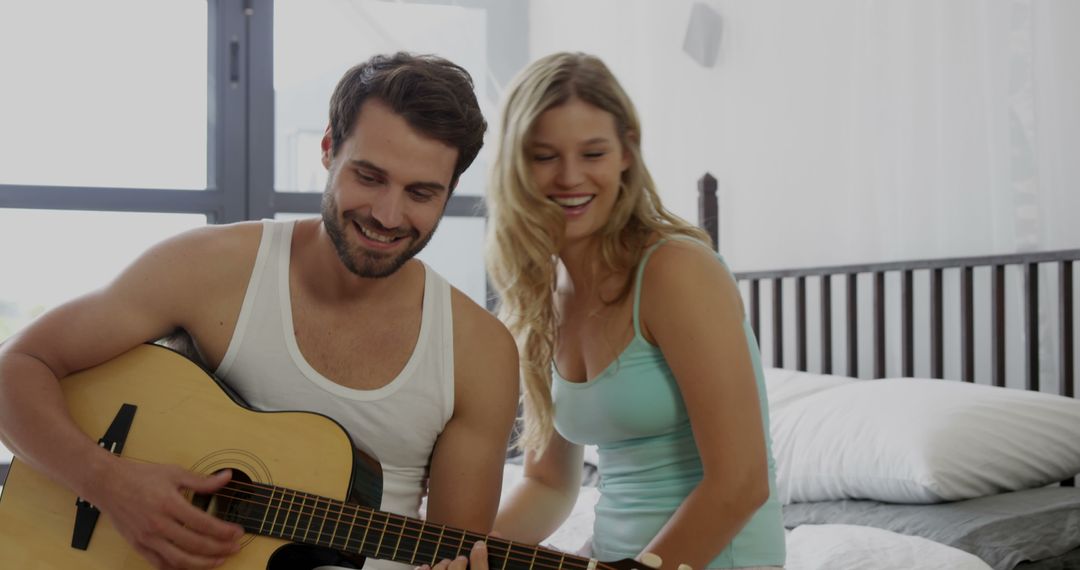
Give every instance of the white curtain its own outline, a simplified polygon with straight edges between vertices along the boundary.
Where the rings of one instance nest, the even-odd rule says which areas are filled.
[[[725,65],[719,69],[720,145],[712,166],[721,182],[722,245],[735,265],[744,269],[999,253],[1080,247],[1080,35],[1080,2],[1046,0],[833,0],[809,3],[727,1],[718,5],[725,17]]]
[[[1080,35],[1080,3],[1066,0],[833,0],[809,3],[732,1],[714,4],[724,17],[723,57],[716,72],[716,140],[708,168],[720,181],[721,250],[737,270],[763,269],[1080,248]],[[1047,268],[1041,276],[1042,383],[1047,391],[1057,389],[1057,300],[1050,283],[1057,271]],[[1009,384],[1023,381],[1019,271],[1008,274]],[[959,374],[956,276],[946,278],[946,374]],[[977,282],[977,378],[988,379],[989,291]],[[917,374],[928,374],[925,314],[917,316]],[[898,374],[899,337],[889,331],[889,374]],[[864,341],[859,349],[864,377],[872,348]],[[898,303],[889,306],[887,318],[897,323]],[[841,322],[841,298],[836,297],[834,323]],[[860,304],[870,303],[868,283],[864,283]],[[917,302],[926,295],[925,285],[916,285]],[[868,311],[859,327],[871,327]],[[844,362],[841,345],[833,362]]]

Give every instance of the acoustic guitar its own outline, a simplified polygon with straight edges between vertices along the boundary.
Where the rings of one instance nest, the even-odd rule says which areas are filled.
[[[367,557],[414,565],[429,564],[467,554],[476,540],[487,540],[491,570],[627,570],[647,567],[632,560],[606,563],[536,546],[517,543],[377,510],[381,502],[382,476],[378,462],[355,448],[342,426],[322,415],[305,412],[258,412],[245,406],[199,365],[170,350],[156,345],[142,345],[112,360],[61,380],[71,415],[83,431],[109,449],[132,461],[179,465],[204,475],[231,468],[234,479],[212,496],[191,496],[192,503],[221,519],[241,525],[246,530],[240,551],[227,559],[222,569],[303,569],[326,565],[361,567]],[[95,508],[15,458],[0,496],[0,569],[119,570],[151,567]]]

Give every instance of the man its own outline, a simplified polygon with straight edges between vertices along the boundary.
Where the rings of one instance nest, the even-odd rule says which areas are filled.
[[[329,126],[322,142],[322,161],[329,173],[321,219],[212,226],[185,233],[152,247],[106,287],[51,310],[0,347],[0,436],[19,458],[97,506],[141,555],[160,568],[210,568],[238,549],[242,530],[191,506],[181,491],[212,492],[228,481],[228,473],[205,477],[177,467],[138,463],[102,450],[76,427],[66,410],[57,379],[113,358],[139,344],[182,330],[189,334],[205,364],[252,406],[265,410],[300,409],[325,413],[347,428],[355,444],[380,459],[384,470],[383,509],[415,517],[426,483],[429,521],[481,532],[490,531],[498,503],[503,461],[517,399],[517,358],[513,339],[497,320],[413,257],[434,233],[453,188],[480,149],[485,128],[467,71],[441,58],[400,54],[376,57],[348,71],[332,95]]]

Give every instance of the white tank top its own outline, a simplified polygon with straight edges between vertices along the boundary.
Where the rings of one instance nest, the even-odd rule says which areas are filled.
[[[380,509],[415,518],[426,490],[429,461],[435,441],[451,417],[454,404],[454,374],[452,313],[449,283],[426,265],[421,324],[416,346],[404,368],[389,384],[374,390],[351,389],[331,381],[315,370],[301,354],[294,335],[289,288],[289,268],[293,222],[265,221],[256,260],[234,333],[216,375],[227,383],[248,405],[263,411],[300,410],[321,413],[339,422],[349,433],[355,446],[380,461],[383,471],[383,495]],[[369,559],[364,568],[406,568],[408,566]]]

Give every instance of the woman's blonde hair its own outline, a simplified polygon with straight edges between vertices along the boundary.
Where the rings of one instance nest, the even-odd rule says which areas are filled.
[[[631,158],[629,167],[622,173],[619,194],[610,216],[599,235],[600,249],[599,270],[617,274],[635,267],[651,237],[681,235],[711,243],[706,233],[667,211],[661,203],[652,178],[641,157],[641,127],[634,105],[605,64],[597,57],[581,53],[556,53],[533,62],[516,77],[506,99],[486,203],[489,217],[486,261],[489,278],[500,296],[499,315],[518,341],[524,392],[524,425],[518,446],[541,454],[552,434],[551,369],[556,339],[557,318],[553,297],[556,280],[557,256],[566,225],[562,208],[545,197],[534,184],[528,147],[534,124],[543,112],[576,98],[613,115],[619,143]],[[628,278],[621,295],[609,303],[626,297],[634,280]]]

